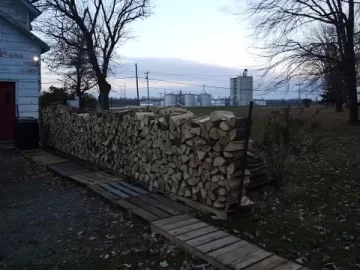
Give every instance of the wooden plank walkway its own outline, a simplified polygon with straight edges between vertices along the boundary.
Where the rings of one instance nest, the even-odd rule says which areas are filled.
[[[39,151],[24,152],[24,154],[28,156],[35,162],[40,165],[46,166],[51,164],[67,162],[68,160],[62,158],[50,153],[41,150]]]
[[[49,169],[53,170],[63,176],[85,185],[103,197],[123,208],[127,209],[128,211],[137,215],[148,221],[155,221],[161,219],[183,214],[195,215],[195,211],[194,209],[184,205],[170,200],[158,194],[149,193],[148,191],[127,182],[120,177],[117,177],[100,171],[92,172],[87,168],[68,162],[64,163],[52,164],[48,165]]]
[[[115,201],[116,204],[139,216],[148,221],[155,221],[161,219],[179,215],[184,214],[191,216],[195,216],[196,214],[195,210],[182,204],[169,200],[162,196],[161,195],[148,193],[149,194],[138,196],[134,196],[120,200]]]
[[[76,174],[70,175],[68,177],[73,180],[79,183],[87,185],[101,184],[105,183],[122,181],[123,179],[120,177],[115,176],[105,173],[101,171],[98,171],[94,172],[89,172]]]
[[[91,170],[83,166],[80,166],[76,164],[69,162],[65,162],[61,163],[56,163],[48,165],[48,168],[53,171],[65,177],[69,177],[73,175],[75,175],[89,173],[91,172]]]
[[[251,270],[263,270],[267,269],[278,270],[291,270],[308,269],[301,265],[291,262],[266,251],[239,238],[188,215],[181,215],[159,220],[151,223],[151,227],[152,231],[160,234],[167,238],[172,242],[191,254],[193,254],[209,262],[221,270],[238,270],[242,269]]]
[[[91,189],[112,202],[134,214],[150,222],[152,231],[160,234],[167,238],[172,242],[191,254],[198,256],[221,270],[236,270],[240,269],[253,270],[307,270],[303,266],[289,261],[266,251],[241,239],[200,220],[195,218],[196,213],[194,209],[185,205],[166,198],[159,194],[155,194],[129,183],[119,177],[114,176],[100,171],[93,172],[89,169],[72,163],[66,160],[41,150],[42,151],[29,152],[24,154],[31,157],[37,163],[43,165],[65,177],[86,185]]]

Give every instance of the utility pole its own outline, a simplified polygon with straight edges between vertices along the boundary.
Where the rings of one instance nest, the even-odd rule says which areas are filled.
[[[146,75],[145,79],[147,80],[147,101],[148,105],[147,103],[148,107],[150,103],[149,90],[149,72],[148,71],[144,74]]]
[[[203,84],[203,93],[207,92],[205,90],[205,84]]]
[[[299,83],[295,85],[299,86],[298,87],[298,98],[300,104],[301,98],[301,90],[300,86],[303,84]]]
[[[166,100],[166,88],[164,88],[164,101],[163,106],[166,106],[166,102],[165,104]]]
[[[139,92],[138,77],[138,72],[137,63],[135,63],[136,80],[136,82],[137,96],[138,106],[140,106],[140,101]]]

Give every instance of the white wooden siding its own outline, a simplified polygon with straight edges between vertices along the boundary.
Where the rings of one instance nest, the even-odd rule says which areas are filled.
[[[29,30],[30,29],[29,20],[29,13],[26,9],[19,1],[13,0],[0,0],[0,9],[5,13],[10,16],[16,21],[22,25],[27,29]]]
[[[22,96],[24,97],[19,97],[18,100],[18,105],[39,105],[39,98],[37,97],[30,97]]]
[[[16,83],[16,99],[17,111],[20,117],[24,117],[29,116],[38,118],[39,104],[39,86],[40,78],[39,73],[40,67],[33,61],[33,57],[36,56],[40,57],[40,47],[32,40],[26,36],[14,26],[4,20],[0,19],[0,33],[2,37],[0,41],[0,81],[12,81]],[[0,0],[0,3],[9,2],[6,0]]]

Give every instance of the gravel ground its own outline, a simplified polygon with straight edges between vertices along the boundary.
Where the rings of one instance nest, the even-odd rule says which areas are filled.
[[[0,269],[211,269],[200,261],[192,260],[174,246],[150,232],[148,224],[135,217],[129,217],[127,213],[105,201],[96,194],[83,187],[56,175],[42,167],[32,163],[15,150],[0,148]]]

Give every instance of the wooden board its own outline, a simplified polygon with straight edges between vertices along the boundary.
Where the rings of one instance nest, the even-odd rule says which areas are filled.
[[[273,270],[296,270],[304,268],[302,267],[304,266],[288,261],[287,262],[280,265],[272,269]]]
[[[107,182],[116,182],[125,180],[123,178],[118,176],[114,176],[110,174],[100,171],[98,171],[94,173],[94,175],[103,180]]]
[[[248,243],[248,244],[242,247],[232,251],[228,253],[225,253],[221,255],[215,257],[216,259],[225,264],[229,264],[234,261],[242,258],[245,257],[254,252],[260,250],[260,248],[254,245]]]
[[[170,214],[171,215],[179,215],[183,213],[183,212],[174,208],[173,207],[156,200],[157,199],[154,199],[149,196],[140,196],[139,199],[144,201],[145,202],[158,208]]]
[[[235,211],[222,211],[208,206],[195,201],[170,193],[169,193],[167,194],[166,194],[171,200],[184,202],[187,205],[200,211],[205,212],[211,213],[216,215],[219,219],[226,220],[228,219],[229,214],[233,213]]]
[[[140,217],[148,221],[154,221],[159,219],[159,218],[152,214],[136,206],[125,200],[118,200],[114,202],[114,203],[125,209],[126,209],[130,212],[135,214]]]
[[[169,231],[169,234],[174,235],[178,235],[183,234],[188,232],[192,232],[192,231],[204,228],[210,226],[207,223],[203,222],[199,222],[183,227],[172,230]]]
[[[251,266],[244,269],[249,270],[258,270],[260,269],[265,270],[269,270],[273,269],[278,266],[287,262],[285,259],[275,255],[272,256],[255,264],[254,264]]]
[[[89,185],[105,183],[107,183],[111,182],[110,180],[118,182],[120,179],[103,173],[98,171],[99,172],[84,173],[82,174],[70,175],[69,178],[82,184]]]
[[[154,221],[159,220],[163,221],[159,224],[163,224],[163,226],[172,225],[173,223],[182,222],[184,219],[187,220],[191,219],[191,216],[185,215],[182,212],[175,209],[171,209],[170,206],[165,206],[164,204],[160,203],[153,199],[149,201],[147,199],[152,198],[147,195],[141,195],[135,196],[116,201],[117,204],[121,206],[122,205],[126,206],[126,209],[143,218],[149,221]],[[180,215],[173,216],[172,213],[179,213]]]
[[[108,183],[108,185],[124,193],[129,195],[130,196],[139,196],[140,194],[132,190],[117,183]]]
[[[131,197],[133,198],[129,198],[128,201],[133,204],[159,218],[166,218],[171,216],[171,215],[154,206],[150,205],[145,202],[141,200],[136,197]]]
[[[167,224],[162,226],[163,229],[168,231],[179,228],[187,226],[192,224],[200,222],[199,221],[199,220],[195,218],[188,218],[190,219],[181,220],[173,223]]]
[[[67,177],[71,175],[87,173],[91,172],[90,169],[86,168],[87,167],[80,166],[74,163],[68,162],[65,162],[61,163],[56,163],[48,165],[48,168],[53,171],[65,177]]]
[[[153,222],[153,224],[159,227],[162,227],[163,225],[175,222],[182,220],[192,218],[189,215],[185,214],[177,216],[176,216],[164,219],[158,220],[160,221]]]
[[[264,250],[260,249],[256,251],[252,253],[251,253],[246,256],[241,257],[235,260],[228,264],[231,266],[236,270],[244,269],[245,267],[250,266],[255,263],[259,261],[263,260],[272,256],[272,254]]]
[[[196,238],[186,241],[186,244],[191,245],[189,246],[195,247],[208,243],[212,242],[216,240],[230,235],[227,232],[219,230]]]
[[[41,152],[39,153],[38,153],[31,155],[31,159],[38,164],[41,165],[45,166],[51,164],[58,163],[67,162],[68,160],[62,158],[47,152]]]
[[[116,183],[120,185],[121,185],[134,191],[140,194],[145,195],[149,194],[149,192],[140,188],[139,188],[124,181]]]
[[[221,255],[229,253],[242,247],[243,247],[249,243],[247,242],[242,240],[242,241],[237,242],[227,246],[211,252],[209,253],[208,254],[208,255],[213,257],[217,257]]]
[[[180,203],[167,199],[164,197],[158,194],[150,194],[150,196],[158,201],[170,206],[185,213],[193,213],[195,212],[194,208],[189,207]]]
[[[97,185],[91,185],[88,187],[103,197],[111,201],[114,201],[119,200],[119,197],[108,191],[102,188],[101,186]]]
[[[232,235],[230,235],[225,237],[214,241],[195,247],[200,251],[206,253],[213,251],[240,241],[239,238]]]
[[[209,226],[196,230],[192,231],[190,231],[181,235],[178,235],[178,238],[183,241],[186,241],[192,239],[208,234],[219,230],[218,228],[211,226],[207,225]]]
[[[126,198],[130,198],[131,196],[113,187],[108,184],[100,184],[101,187],[118,196],[119,196],[119,199],[124,198],[124,199]]]

